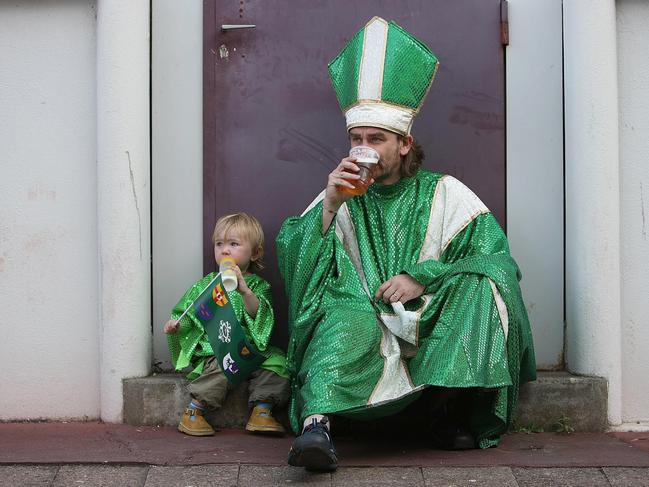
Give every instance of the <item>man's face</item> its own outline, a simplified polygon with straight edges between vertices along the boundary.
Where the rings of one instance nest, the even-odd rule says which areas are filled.
[[[400,138],[394,133],[380,128],[368,127],[356,127],[349,131],[350,142],[352,147],[363,145],[371,147],[377,151],[380,157],[377,167],[374,171],[373,176],[375,180],[378,184],[387,185],[393,184],[399,181],[401,177],[400,169],[402,162],[402,156],[406,155],[410,149],[412,144],[412,137],[408,136]]]

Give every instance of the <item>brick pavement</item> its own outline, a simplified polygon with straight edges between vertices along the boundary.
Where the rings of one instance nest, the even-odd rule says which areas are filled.
[[[341,458],[341,467],[334,474],[313,474],[286,465],[286,454],[292,438],[268,438],[234,430],[222,431],[212,438],[193,438],[177,433],[173,427],[141,427],[95,423],[0,423],[0,486],[46,485],[51,486],[203,486],[274,486],[278,485],[341,486],[594,486],[649,486],[649,433],[585,433],[562,435],[548,433],[507,435],[499,448],[461,452],[447,452],[430,449],[423,441],[395,438],[335,438]]]
[[[649,486],[649,468],[608,467],[568,468],[473,467],[341,467],[334,473],[312,474],[297,468],[284,466],[246,465],[225,464],[189,466],[109,465],[0,465],[0,487],[11,487],[32,485],[55,486],[76,486],[165,487],[189,486],[196,487],[209,486],[266,487],[283,485],[300,486],[363,486],[382,487],[416,486],[429,487],[471,486],[498,487],[575,486],[596,487],[601,486],[634,487]]]

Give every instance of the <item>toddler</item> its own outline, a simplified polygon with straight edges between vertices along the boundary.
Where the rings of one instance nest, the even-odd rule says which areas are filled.
[[[244,213],[237,213],[222,217],[217,222],[213,233],[214,255],[218,266],[224,257],[232,257],[237,264],[233,268],[237,276],[237,289],[228,294],[233,308],[247,337],[266,359],[258,369],[251,374],[249,382],[249,407],[252,411],[245,430],[253,432],[283,434],[284,428],[272,415],[272,407],[283,405],[288,400],[289,392],[288,374],[285,367],[285,354],[279,349],[268,344],[274,325],[274,317],[270,287],[269,283],[252,272],[262,269],[264,235],[260,224],[256,218]],[[228,382],[216,359],[201,322],[188,313],[181,320],[177,320],[216,275],[210,273],[191,286],[172,311],[171,318],[164,326],[174,366],[179,370],[191,364],[194,368],[188,376],[191,401],[183,414],[178,428],[181,432],[195,436],[214,435],[214,428],[204,419],[205,408],[216,409],[222,408],[228,389]]]

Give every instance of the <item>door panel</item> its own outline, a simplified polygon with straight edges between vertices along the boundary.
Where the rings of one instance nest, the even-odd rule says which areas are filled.
[[[211,239],[214,222],[221,215],[236,211],[248,211],[261,220],[266,236],[266,269],[261,273],[273,285],[278,322],[276,342],[286,342],[286,305],[276,263],[275,238],[284,218],[300,213],[325,186],[328,174],[349,150],[344,121],[328,78],[327,64],[374,14],[393,20],[427,44],[440,60],[440,67],[428,98],[413,125],[413,136],[422,143],[426,154],[425,168],[457,176],[481,198],[504,227],[505,221],[505,153],[504,54],[500,39],[500,0],[410,0],[397,2],[384,0],[287,2],[277,1],[204,1],[204,272],[215,269]],[[222,32],[222,24],[256,24],[256,28]]]

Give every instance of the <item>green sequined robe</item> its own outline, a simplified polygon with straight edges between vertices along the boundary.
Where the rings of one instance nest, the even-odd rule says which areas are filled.
[[[274,322],[274,314],[272,306],[272,295],[269,283],[255,274],[250,273],[244,276],[247,285],[259,300],[259,307],[255,318],[251,317],[246,310],[242,297],[237,290],[228,294],[235,313],[248,339],[252,341],[258,349],[267,358],[260,367],[272,371],[279,375],[288,378],[288,374],[285,365],[285,355],[279,348],[268,345],[273,330]],[[201,321],[194,317],[191,313],[187,313],[180,322],[179,333],[167,335],[168,343],[172,362],[177,371],[190,365],[194,368],[187,377],[191,379],[197,378],[203,371],[206,359],[214,354]],[[200,294],[217,274],[211,272],[191,286],[173,309],[171,313],[171,319],[177,320],[185,310]]]
[[[518,282],[521,273],[510,255],[507,240],[496,220],[476,195],[455,178],[422,170],[390,186],[372,185],[365,195],[352,198],[340,208],[328,231],[322,234],[322,193],[301,216],[285,220],[277,240],[279,266],[289,299],[289,344],[286,362],[291,375],[292,397],[289,410],[293,429],[297,432],[306,415],[333,413],[369,418],[394,413],[412,401],[426,385],[460,388],[483,388],[493,393],[483,395],[469,422],[482,448],[496,445],[511,420],[521,382],[535,379],[535,364],[531,333]],[[425,286],[424,296],[401,305],[373,304],[371,298],[382,283],[401,273],[407,273]]]

